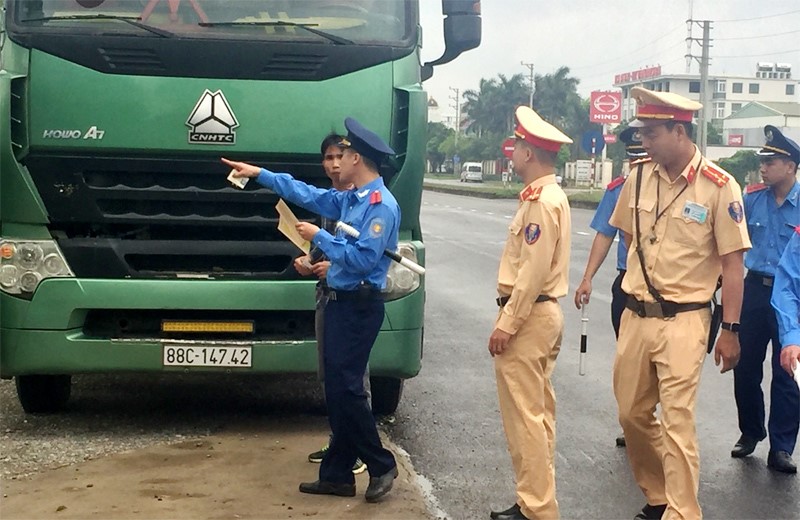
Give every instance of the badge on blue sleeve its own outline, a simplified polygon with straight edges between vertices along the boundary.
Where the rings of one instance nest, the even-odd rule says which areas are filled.
[[[737,223],[741,223],[744,218],[743,209],[741,203],[737,201],[734,201],[729,204],[728,212],[732,219]]]
[[[371,222],[369,228],[369,236],[372,238],[377,238],[383,235],[385,226],[384,220],[381,218],[374,218]]]
[[[539,224],[531,223],[526,226],[524,236],[525,236],[525,240],[528,245],[532,245],[539,239],[541,234],[541,230]]]

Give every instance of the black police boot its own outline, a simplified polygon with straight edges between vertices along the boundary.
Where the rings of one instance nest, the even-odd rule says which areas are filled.
[[[325,495],[332,495],[346,497],[351,497],[355,496],[356,492],[355,484],[337,483],[318,480],[317,481],[306,483],[301,483],[298,490],[303,493]]]
[[[634,520],[660,520],[662,517],[667,507],[667,504],[659,505],[654,505],[646,504],[638,514],[634,518]]]
[[[768,455],[767,466],[771,469],[780,472],[790,474],[797,474],[797,467],[788,452],[784,451],[770,451]]]
[[[490,518],[493,520],[528,520],[528,518],[522,513],[519,505],[515,503],[515,504],[506,510],[498,512],[492,511],[490,514]]]
[[[742,434],[737,442],[731,452],[731,457],[736,458],[743,458],[753,453],[759,441],[756,439],[744,434]]]
[[[516,503],[507,509],[502,511],[490,511],[490,517],[492,520],[496,520],[501,517],[507,516],[515,513],[520,512],[520,506]]]
[[[392,489],[394,480],[398,475],[398,470],[396,466],[379,477],[370,477],[368,488],[365,493],[365,498],[367,502],[375,502],[388,493]]]

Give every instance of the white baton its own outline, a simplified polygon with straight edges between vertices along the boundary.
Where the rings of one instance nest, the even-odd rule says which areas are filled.
[[[793,375],[794,380],[798,386],[799,390],[800,388],[800,364],[794,366]]]
[[[403,266],[420,275],[425,275],[425,268],[407,258],[400,255],[395,252],[385,249],[383,254]],[[351,226],[342,222],[336,222],[336,229],[341,231],[347,235],[357,239],[360,237],[360,232]]]
[[[585,357],[587,350],[587,326],[588,320],[587,311],[588,303],[582,303],[581,308],[581,340],[580,347],[579,370],[579,375],[585,375]]]

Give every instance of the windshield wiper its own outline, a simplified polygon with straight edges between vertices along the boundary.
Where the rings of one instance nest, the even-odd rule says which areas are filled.
[[[155,28],[139,22],[140,17],[133,17],[98,14],[91,15],[71,15],[53,16],[20,20],[23,22],[34,22],[60,20],[116,20],[124,22],[162,37],[169,38],[174,37],[174,34],[164,30]]]
[[[279,20],[277,21],[262,21],[240,22],[201,22],[197,25],[204,27],[227,26],[273,26],[298,27],[309,32],[327,39],[337,44],[348,45],[355,44],[352,40],[344,38],[313,28],[313,26],[318,26],[318,24],[304,24]]]

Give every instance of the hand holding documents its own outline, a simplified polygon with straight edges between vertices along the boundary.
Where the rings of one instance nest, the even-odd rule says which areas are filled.
[[[282,199],[275,205],[280,217],[279,220],[278,230],[282,233],[294,244],[306,254],[310,252],[310,242],[302,238],[296,230],[295,225],[299,222],[297,218]]]

